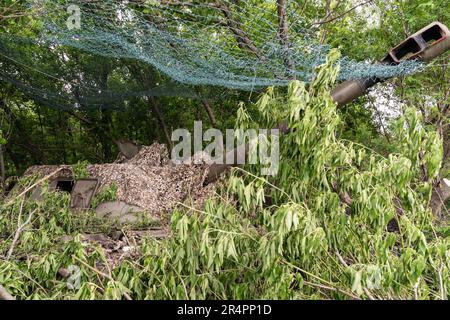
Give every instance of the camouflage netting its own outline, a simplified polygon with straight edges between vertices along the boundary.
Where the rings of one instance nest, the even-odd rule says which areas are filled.
[[[232,91],[249,92],[262,90],[269,86],[286,86],[294,79],[309,83],[316,75],[316,68],[324,62],[332,47],[321,43],[317,36],[318,28],[306,22],[303,16],[303,5],[296,1],[285,1],[285,30],[280,32],[277,1],[270,1],[257,5],[251,1],[209,0],[190,1],[54,0],[32,0],[27,2],[36,22],[30,35],[5,33],[0,35],[0,82],[11,84],[35,101],[53,108],[84,110],[113,108],[119,109],[141,97],[160,96],[191,98],[199,98],[199,92],[220,102],[219,91],[229,95]],[[380,64],[373,61],[356,61],[344,56],[340,60],[339,80],[374,78],[383,79],[412,74],[423,69],[422,63],[415,61],[405,61],[397,65]]]
[[[99,182],[98,192],[115,184],[117,188],[116,200],[125,202],[130,205],[137,206],[154,216],[160,216],[165,213],[169,212],[181,203],[189,201],[189,205],[201,207],[206,199],[213,194],[217,184],[203,185],[208,172],[208,165],[172,165],[168,156],[167,148],[163,145],[155,143],[151,146],[145,147],[133,158],[124,163],[102,164],[88,165],[89,178],[97,178]],[[33,166],[26,171],[25,175],[36,174],[43,177],[62,167],[59,177],[73,177],[72,166],[63,166]]]

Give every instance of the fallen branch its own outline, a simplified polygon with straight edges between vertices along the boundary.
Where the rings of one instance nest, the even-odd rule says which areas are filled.
[[[33,210],[29,215],[28,219],[22,224],[20,224],[22,209],[23,211],[23,202],[22,202],[18,220],[18,227],[16,231],[12,242],[7,254],[6,259],[7,261],[11,258],[14,248],[16,244],[19,239],[20,235],[24,229],[31,221],[33,215],[36,210]]]
[[[111,281],[111,282],[115,282],[115,280],[110,276],[106,274],[91,266],[85,262],[75,256],[72,257],[83,265],[99,275],[100,276],[105,278]],[[123,295],[126,300],[132,300],[132,298],[125,292],[123,292]]]
[[[48,175],[41,179],[31,186],[27,188],[21,193],[16,197],[7,203],[6,202],[5,207],[9,206],[14,203],[16,199],[21,197],[25,195],[30,191],[45,181],[49,179],[61,171],[64,168],[59,168],[52,173]]]
[[[336,251],[336,254],[341,264],[342,264],[347,268],[349,267],[347,263],[340,254],[339,251]]]
[[[303,283],[306,285],[316,288],[327,290],[335,292],[345,294],[343,295],[347,295],[351,298],[355,300],[360,300],[360,298],[350,294],[338,288],[320,284],[315,283],[304,280]]]

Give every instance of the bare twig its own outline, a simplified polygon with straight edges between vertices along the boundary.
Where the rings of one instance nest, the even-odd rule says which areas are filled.
[[[333,287],[321,284],[314,283],[307,281],[303,281],[304,283],[305,284],[309,286],[327,290],[332,291],[346,295],[353,299],[357,300],[361,300],[360,298],[354,295],[347,292],[336,287]]]
[[[443,283],[442,271],[443,267],[441,262],[441,266],[440,266],[438,271],[439,287],[440,299],[442,300],[446,300],[446,296],[445,289]]]
[[[348,267],[348,265],[341,255],[340,255],[339,251],[336,251],[336,254],[340,262],[346,267]]]
[[[350,267],[349,266],[345,260],[338,251],[336,251],[336,255],[341,264],[346,267]],[[370,300],[376,300],[372,295],[367,288],[364,287],[363,290]]]
[[[303,283],[309,286],[330,291],[336,292],[338,293],[342,293],[349,296],[349,297],[353,299],[359,300],[361,299],[353,295],[350,295],[346,292],[338,288],[320,284],[314,283],[307,281],[303,281]]]
[[[348,292],[335,286],[331,283],[295,265],[285,260],[282,260],[282,262],[297,270],[310,276],[326,284],[327,285],[321,285],[323,284],[317,285],[310,282],[306,283],[310,285],[314,285],[317,287],[321,286],[320,287],[324,289],[332,290],[348,296],[349,297],[356,300],[361,300],[361,298],[357,296],[350,292]]]
[[[264,58],[248,35],[243,29],[240,22],[236,19],[234,19],[233,15],[229,7],[224,3],[216,2],[216,6],[219,8],[226,20],[227,27],[233,34],[236,40],[238,45],[242,50],[246,50],[252,53],[256,56],[261,60],[265,60]]]
[[[344,16],[357,8],[361,6],[365,5],[369,3],[374,0],[369,0],[364,2],[363,2],[356,5],[344,12],[343,13],[331,18],[317,22],[311,24],[313,25],[320,25],[328,23],[343,17]]]
[[[280,39],[281,44],[283,48],[283,58],[285,66],[287,70],[288,76],[289,76],[294,67],[293,63],[290,56],[289,43],[289,30],[286,13],[286,0],[277,0],[277,4],[278,26],[278,36]]]
[[[367,288],[364,287],[363,290],[367,296],[368,296],[370,300],[376,300],[372,295]]]
[[[36,7],[36,4],[31,10],[24,8],[22,8],[18,7],[14,2],[12,5],[5,7],[4,5],[0,10],[0,22],[10,19],[15,19],[25,17],[32,17],[38,14],[43,10],[43,6],[40,6]]]

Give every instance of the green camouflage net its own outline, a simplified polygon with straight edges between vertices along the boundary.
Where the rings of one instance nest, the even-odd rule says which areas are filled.
[[[39,16],[41,29],[37,38],[27,39],[6,35],[0,36],[0,79],[13,84],[40,101],[58,107],[94,108],[110,106],[110,102],[127,99],[132,96],[195,96],[199,86],[246,91],[260,90],[268,86],[285,86],[293,79],[309,82],[314,78],[317,66],[323,64],[330,48],[317,42],[311,30],[306,30],[293,2],[288,2],[286,19],[289,29],[287,36],[280,36],[276,0],[257,5],[251,1],[222,0],[218,1],[157,1],[65,0],[59,1],[34,1],[32,5],[40,7]],[[385,65],[354,61],[345,57],[340,60],[340,80],[374,77],[379,78],[389,78],[413,73],[421,69],[422,64],[415,61],[407,61],[397,65]],[[133,76],[130,64],[153,75],[151,84]],[[105,63],[110,70],[109,77],[102,84],[98,71]],[[73,16],[79,8],[80,26],[74,24]],[[31,55],[29,49],[38,47],[40,53]]]

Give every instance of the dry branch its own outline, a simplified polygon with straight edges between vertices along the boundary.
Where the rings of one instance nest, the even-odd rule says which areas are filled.
[[[3,188],[5,183],[5,168],[3,152],[3,147],[4,146],[0,145],[0,188]]]
[[[29,215],[28,219],[22,224],[20,224],[21,217],[23,208],[23,202],[22,202],[18,220],[18,227],[16,231],[12,242],[7,254],[6,259],[7,261],[11,258],[14,248],[16,244],[19,239],[20,235],[24,229],[31,221],[33,215],[36,210],[32,211]]]
[[[351,12],[357,8],[361,6],[365,5],[373,1],[374,0],[370,0],[363,2],[356,5],[352,7],[343,13],[331,18],[317,22],[316,22],[311,25],[320,25],[328,23],[336,20],[341,18],[347,14]]]

